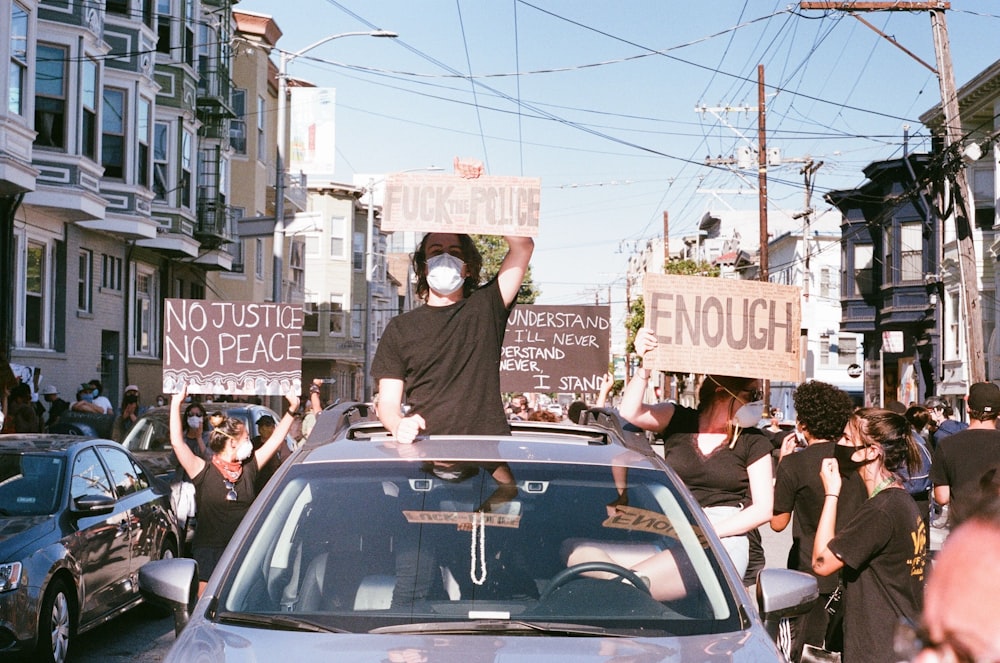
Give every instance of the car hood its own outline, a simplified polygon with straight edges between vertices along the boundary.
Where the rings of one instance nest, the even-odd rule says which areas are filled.
[[[35,516],[0,517],[0,561],[5,561],[12,558],[17,551],[30,546],[54,530],[56,523],[56,516],[51,515]]]
[[[642,663],[654,663],[662,661],[743,662],[781,661],[773,644],[761,628],[732,633],[665,638],[577,637],[530,635],[370,634],[343,634],[305,633],[215,624],[199,619],[191,622],[181,634],[165,659],[165,663],[211,663],[282,660],[292,651],[297,660],[325,660],[335,651],[338,663],[397,661],[491,663],[542,661],[549,663],[608,663],[627,660]]]

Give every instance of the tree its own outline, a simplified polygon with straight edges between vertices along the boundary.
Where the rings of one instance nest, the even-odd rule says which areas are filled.
[[[494,277],[498,272],[503,259],[508,249],[506,241],[501,236],[489,235],[473,235],[472,237],[483,259],[482,277],[484,281]],[[529,264],[516,301],[520,304],[533,304],[540,295],[540,291],[533,282],[531,268]]]

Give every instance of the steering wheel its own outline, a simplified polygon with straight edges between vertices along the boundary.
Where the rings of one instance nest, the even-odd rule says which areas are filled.
[[[617,564],[601,561],[590,561],[581,563],[562,570],[553,577],[539,598],[539,602],[544,601],[558,588],[572,581],[579,579],[583,574],[591,572],[609,572],[626,580],[637,589],[650,595],[650,589],[640,576],[633,571]]]

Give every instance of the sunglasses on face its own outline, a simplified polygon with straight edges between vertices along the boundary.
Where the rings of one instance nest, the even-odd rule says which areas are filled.
[[[226,479],[223,479],[224,486],[227,490],[226,499],[228,501],[235,501],[239,498],[235,489],[234,483]]]

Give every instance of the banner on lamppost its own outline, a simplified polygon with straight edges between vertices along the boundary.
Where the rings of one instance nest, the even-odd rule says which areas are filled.
[[[291,92],[291,102],[289,116],[290,141],[289,146],[289,173],[303,172],[307,175],[332,175],[335,170],[335,110],[336,90],[332,88],[306,87],[292,87]]]
[[[267,303],[237,302],[212,302],[201,300],[167,299],[164,306],[163,363],[163,393],[177,393],[186,386],[188,393],[209,394],[231,394],[280,395],[301,393],[301,333],[303,321],[302,305]]]
[[[382,231],[416,231],[519,236],[535,237],[538,233],[540,210],[540,179],[509,176],[484,176],[470,179],[454,175],[441,174],[396,173],[386,176],[381,223]]]
[[[801,316],[799,288],[757,281],[689,276],[646,274],[644,285],[645,326],[652,328],[657,336],[658,347],[643,363],[657,370],[672,372],[721,375],[800,382],[800,338]]]
[[[596,393],[600,391],[604,375],[608,372],[610,336],[610,306],[590,306],[518,305],[513,310],[508,320],[500,362],[501,392],[521,392]]]

